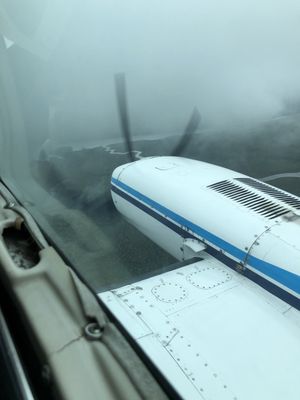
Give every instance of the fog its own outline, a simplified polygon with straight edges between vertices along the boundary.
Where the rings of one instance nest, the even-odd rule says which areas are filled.
[[[298,180],[285,178],[299,173],[300,83],[300,0],[147,0],[0,0],[0,175],[19,200],[33,216],[46,234],[96,290],[112,284],[119,286],[159,267],[173,263],[169,256],[124,221],[116,212],[110,199],[110,178],[114,168],[129,161],[122,145],[116,99],[113,74],[121,72],[126,74],[129,109],[133,135],[140,137],[160,137],[182,133],[193,108],[198,107],[202,116],[201,135],[193,135],[183,155],[229,168],[257,178],[275,176],[280,187],[300,196]],[[142,156],[170,154],[179,138],[167,138],[163,140],[141,141],[133,146]],[[280,118],[286,112],[298,115]],[[112,140],[111,149],[102,145]]]
[[[0,8],[1,32],[8,40],[10,47],[7,51],[16,79],[16,84],[25,109],[28,131],[42,142],[47,137],[71,140],[118,136],[120,130],[118,120],[113,77],[116,72],[126,73],[129,107],[133,135],[162,135],[170,133],[178,133],[183,129],[194,106],[198,107],[202,115],[203,127],[217,128],[235,125],[249,126],[276,116],[282,111],[286,102],[298,99],[300,91],[300,6],[299,0],[209,0],[153,0],[149,1],[135,0],[97,0],[31,1],[2,0]]]

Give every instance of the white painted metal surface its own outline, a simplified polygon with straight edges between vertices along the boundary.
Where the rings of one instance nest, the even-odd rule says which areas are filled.
[[[202,257],[200,261],[119,289],[99,294],[101,298],[122,323],[184,399],[237,400],[263,399],[268,400],[284,399],[293,400],[299,399],[300,353],[300,236],[299,199],[282,191],[274,192],[271,186],[263,189],[247,186],[246,176],[226,169],[197,161],[174,157],[155,157],[124,165],[114,171],[112,179],[112,197],[117,208],[126,219],[152,240],[179,260],[187,260],[196,255]],[[257,206],[251,208],[235,199],[247,198],[248,192]],[[272,220],[259,211],[265,207],[272,210],[280,210]],[[222,189],[214,190],[209,186],[217,183]],[[224,196],[223,181],[227,192],[229,196]],[[240,191],[235,194],[236,186]]]
[[[100,297],[126,328],[133,337],[184,399],[218,399],[245,400],[262,399],[266,400],[299,399],[300,353],[299,339],[300,333],[299,312],[240,275],[209,256],[205,256],[205,260],[112,291],[101,293]]]
[[[137,228],[164,249],[180,260],[185,259],[182,233],[177,233],[149,214],[149,210],[154,211],[167,221],[186,231],[216,251],[220,252],[244,268],[245,267],[280,287],[299,299],[300,295],[300,218],[296,209],[285,203],[284,208],[290,209],[293,219],[283,216],[273,219],[268,219],[257,212],[211,189],[209,185],[225,180],[236,182],[236,178],[247,178],[246,176],[226,169],[198,161],[176,157],[154,157],[119,167],[113,172],[112,182],[119,190],[119,194],[112,191],[112,196],[118,210]],[[249,192],[259,195],[279,207],[283,205],[282,201],[273,198],[252,188],[245,186]],[[146,212],[130,201],[132,198],[147,208]],[[282,270],[298,276],[285,276]],[[122,192],[129,196],[129,200],[122,197]],[[289,282],[295,278],[295,282]]]

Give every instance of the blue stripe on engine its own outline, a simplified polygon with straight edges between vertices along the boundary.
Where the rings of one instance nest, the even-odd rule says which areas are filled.
[[[174,225],[170,228],[177,231],[180,230],[181,233],[177,232],[184,237],[194,237],[192,233],[208,241],[215,246],[220,248],[241,261],[245,259],[247,253],[197,225],[165,207],[122,182],[112,178],[112,183],[131,195],[127,200],[133,202],[129,199],[135,200],[131,196],[136,198],[152,208],[147,210],[143,209],[144,211],[158,219],[158,218],[152,214],[154,213],[153,209],[161,213],[159,220],[166,225],[172,223],[166,218],[170,219],[181,226]],[[300,276],[257,258],[253,256],[249,255],[247,259],[248,264],[257,270],[283,285],[299,294],[300,294]],[[142,208],[137,203],[136,199],[134,202],[137,207]],[[231,262],[237,263],[226,256]],[[186,232],[187,228],[190,232]],[[212,246],[211,249],[215,250]]]
[[[194,235],[193,235],[161,215],[138,200],[118,188],[114,184],[110,189],[121,197],[160,222],[184,238],[198,238]],[[271,293],[297,309],[300,310],[300,300],[296,297],[280,287],[249,269],[243,270],[243,275],[262,287]],[[208,244],[207,245],[206,252],[224,264],[236,271],[237,262],[223,253]]]

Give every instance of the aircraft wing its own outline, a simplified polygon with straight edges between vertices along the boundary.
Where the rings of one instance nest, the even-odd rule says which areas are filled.
[[[299,399],[300,353],[300,316],[298,311],[239,274],[205,253],[202,260],[192,262],[170,271],[117,289],[99,294],[102,300],[117,317],[136,341],[184,399],[229,399],[234,400],[245,399],[249,400],[258,399]]]

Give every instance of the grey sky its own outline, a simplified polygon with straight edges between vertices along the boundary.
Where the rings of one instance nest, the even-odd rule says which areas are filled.
[[[51,106],[50,127],[55,133],[77,135],[111,135],[119,131],[113,83],[113,73],[122,71],[126,72],[132,128],[135,134],[144,133],[155,134],[177,131],[183,128],[193,107],[197,105],[202,115],[205,126],[219,126],[238,123],[248,125],[271,117],[281,111],[285,98],[299,98],[300,89],[300,0],[180,0],[126,0],[47,1],[42,9],[41,3],[33,0],[29,2],[35,10],[35,19],[30,20],[34,29],[26,27],[26,14],[29,10],[20,9],[20,15],[16,15],[16,0],[3,1],[7,12],[31,40],[41,42],[48,50],[45,66],[35,85],[47,86],[50,93],[47,101]]]

